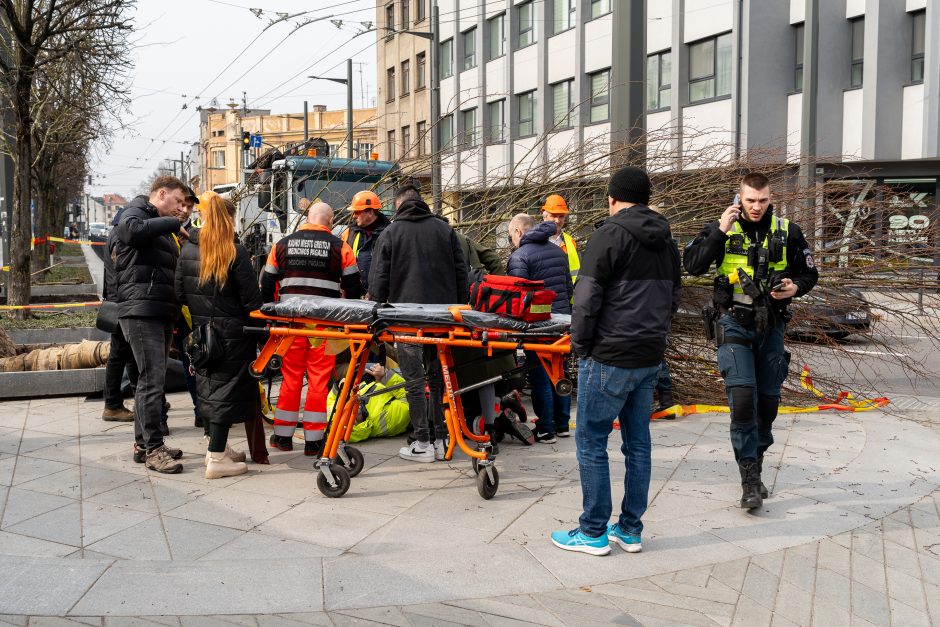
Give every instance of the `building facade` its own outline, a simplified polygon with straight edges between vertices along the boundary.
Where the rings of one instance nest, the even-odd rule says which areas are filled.
[[[199,145],[191,150],[189,160],[198,176],[189,177],[199,190],[211,190],[217,186],[237,184],[243,180],[243,168],[261,153],[272,147],[279,148],[304,141],[304,114],[273,114],[268,110],[242,110],[234,106],[224,111],[205,109],[201,111]],[[325,106],[315,104],[307,115],[307,132],[310,138],[320,137],[330,143],[330,155],[345,157],[347,137],[346,110],[327,111]],[[354,158],[370,159],[376,144],[376,109],[368,108],[353,110],[353,130]],[[243,132],[262,135],[263,149],[242,150]]]

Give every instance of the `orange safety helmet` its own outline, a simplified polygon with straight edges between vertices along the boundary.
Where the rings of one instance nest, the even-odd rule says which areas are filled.
[[[565,201],[560,195],[552,194],[547,197],[542,209],[543,212],[547,212],[556,215],[568,215],[569,210]]]
[[[354,212],[358,212],[370,209],[377,211],[381,210],[381,202],[378,196],[372,191],[365,190],[356,193],[353,198],[350,204],[350,210]]]

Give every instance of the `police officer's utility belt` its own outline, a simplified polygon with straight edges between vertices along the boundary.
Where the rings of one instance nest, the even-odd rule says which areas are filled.
[[[722,314],[730,315],[736,322],[742,326],[750,326],[754,324],[755,318],[754,308],[751,306],[735,304],[730,307],[720,309]]]

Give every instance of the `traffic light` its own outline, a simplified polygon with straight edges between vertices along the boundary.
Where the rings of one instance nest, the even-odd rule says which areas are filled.
[[[249,131],[243,131],[242,136],[242,148],[246,151],[250,149],[251,145],[251,135]]]

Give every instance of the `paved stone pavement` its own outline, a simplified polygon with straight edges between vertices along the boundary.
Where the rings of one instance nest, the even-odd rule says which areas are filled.
[[[703,624],[794,625],[813,624],[940,625],[940,403],[906,398],[902,415],[817,413],[782,416],[764,474],[774,494],[756,515],[737,510],[738,481],[727,445],[727,416],[706,415],[653,424],[654,472],[643,554],[627,555],[615,547],[610,556],[597,558],[560,551],[548,543],[549,531],[575,526],[581,500],[572,438],[530,448],[507,443],[500,456],[501,490],[491,502],[478,498],[467,459],[419,466],[396,458],[399,439],[363,443],[367,467],[343,499],[327,499],[318,493],[309,461],[298,453],[274,453],[271,466],[252,466],[245,476],[211,481],[203,479],[201,431],[193,429],[186,395],[171,395],[171,443],[185,449],[185,473],[173,476],[152,474],[130,460],[131,426],[100,421],[101,403],[69,398],[0,402],[0,621],[15,624],[315,624],[476,625]],[[623,474],[617,439],[611,439],[611,472]]]

